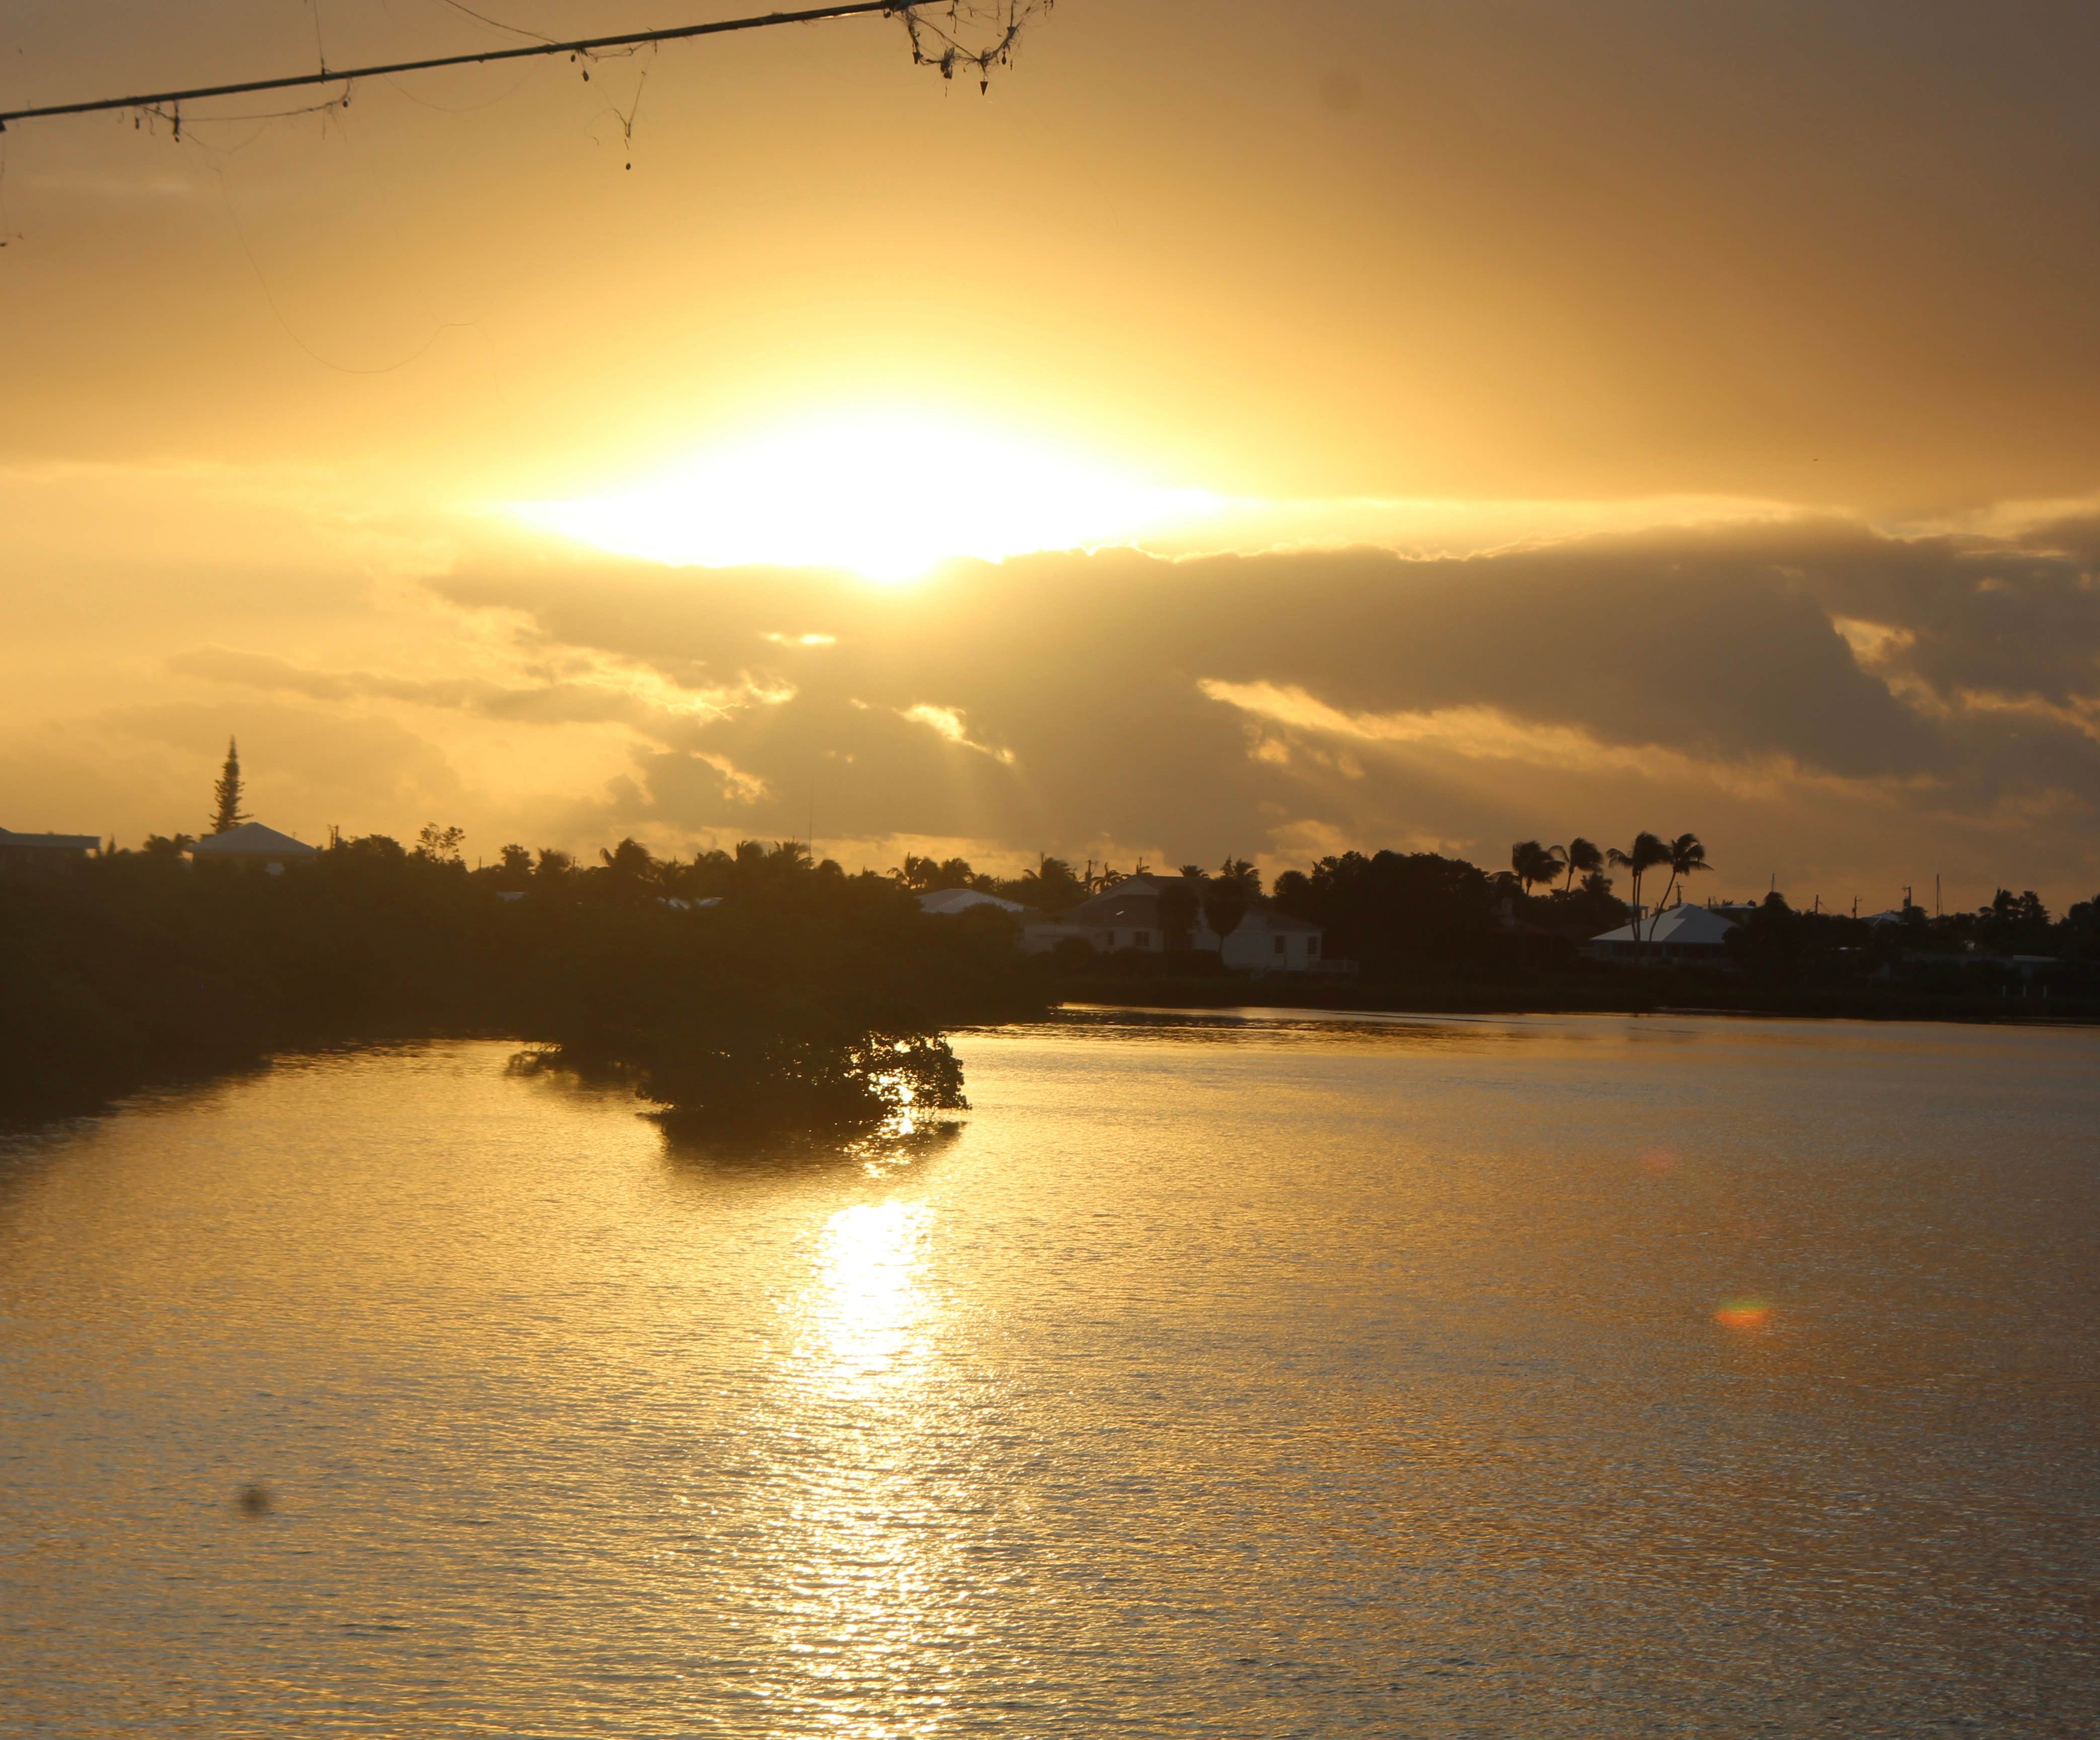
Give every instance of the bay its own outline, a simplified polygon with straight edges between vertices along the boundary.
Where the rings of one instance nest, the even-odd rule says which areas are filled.
[[[620,1091],[505,1073],[510,1045],[465,1042],[318,1056],[14,1138],[0,1155],[0,1733],[82,1735],[2087,1735],[2094,1726],[2100,1425],[2100,1035],[2089,1031],[1598,1017],[1478,1020],[1085,1010],[956,1037],[975,1109],[949,1134],[831,1159],[678,1147]]]

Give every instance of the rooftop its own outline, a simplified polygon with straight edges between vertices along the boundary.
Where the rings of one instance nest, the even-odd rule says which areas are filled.
[[[1019,903],[975,890],[960,888],[938,890],[917,895],[917,903],[923,912],[937,916],[950,915],[980,907],[989,906],[1004,912],[1020,912],[1026,909]]]
[[[1650,923],[1643,921],[1639,936],[1630,924],[1593,938],[1594,943],[1629,943],[1638,942],[1681,946],[1722,947],[1728,932],[1734,928],[1736,921],[1706,907],[1687,903],[1667,909]]]
[[[49,833],[17,832],[0,828],[0,848],[79,851],[99,850],[101,842],[99,836]]]
[[[193,859],[205,859],[282,860],[319,856],[319,849],[253,820],[222,833],[203,837],[189,849]]]

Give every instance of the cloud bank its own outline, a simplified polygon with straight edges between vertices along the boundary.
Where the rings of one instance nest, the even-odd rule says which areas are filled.
[[[668,848],[748,835],[816,837],[828,851],[879,863],[907,843],[946,841],[1005,864],[1045,851],[1211,861],[1233,850],[1278,860],[1346,844],[1436,846],[1498,863],[1512,838],[1696,828],[1710,841],[1727,883],[1876,902],[1943,873],[1964,901],[2009,878],[2083,897],[2100,878],[2100,600],[2093,576],[2100,521],[2065,520],[2010,537],[1897,537],[1830,519],[1608,537],[1461,559],[1417,559],[1373,550],[1165,560],[1127,550],[955,564],[904,590],[817,570],[669,568],[614,560],[470,563],[428,584],[432,600],[501,656],[470,678],[411,677],[216,646],[184,650],[170,669],[224,696],[408,731],[440,746],[456,731],[501,729],[514,757],[576,731],[598,731],[612,757],[587,795],[515,804],[498,824],[590,840],[632,832]]]

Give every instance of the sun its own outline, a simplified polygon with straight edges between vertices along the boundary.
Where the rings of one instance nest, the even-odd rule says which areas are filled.
[[[1048,444],[925,413],[867,411],[779,425],[706,450],[629,488],[590,498],[515,504],[510,510],[527,522],[608,550],[674,563],[718,566],[755,563],[845,567],[883,583],[912,580],[950,557],[970,556],[994,560],[1030,551],[1133,542],[1154,529],[1185,525],[1215,511],[1217,499],[1202,491],[1161,488]]]

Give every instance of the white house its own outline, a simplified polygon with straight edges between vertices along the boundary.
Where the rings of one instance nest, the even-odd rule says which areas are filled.
[[[1010,913],[1021,913],[1027,909],[1019,903],[976,890],[959,888],[938,890],[916,896],[917,903],[922,912],[933,916],[949,916],[985,906]]]
[[[1260,972],[1319,970],[1327,965],[1324,959],[1324,930],[1317,925],[1269,908],[1250,909],[1230,934],[1218,945],[1222,961],[1226,967]]]
[[[1679,904],[1639,924],[1623,926],[1596,937],[1586,946],[1588,952],[1599,960],[1636,960],[1646,962],[1714,963],[1727,960],[1726,937],[1736,921],[1720,911],[1701,905]]]
[[[188,850],[193,863],[218,862],[262,866],[271,874],[281,874],[285,863],[311,861],[320,855],[318,849],[253,820],[223,832],[200,837]]]
[[[1170,889],[1187,888],[1193,921],[1174,944],[1217,953],[1226,967],[1255,972],[1320,970],[1325,966],[1322,928],[1264,907],[1251,908],[1229,935],[1220,938],[1202,915],[1198,879],[1144,873],[1126,878],[1105,891],[1060,913],[1030,918],[1023,924],[1022,947],[1029,952],[1048,952],[1069,939],[1081,940],[1097,952],[1162,951],[1170,946],[1169,926],[1162,912],[1162,896]]]

